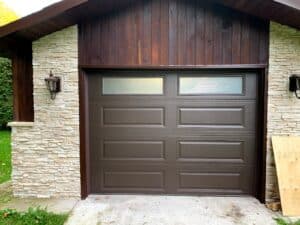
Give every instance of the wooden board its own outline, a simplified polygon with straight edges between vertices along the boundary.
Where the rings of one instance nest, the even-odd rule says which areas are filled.
[[[284,216],[300,216],[300,137],[272,137],[272,141],[277,173],[281,201],[283,213]]]

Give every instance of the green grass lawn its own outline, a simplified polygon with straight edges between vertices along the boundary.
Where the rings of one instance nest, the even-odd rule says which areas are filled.
[[[278,218],[276,219],[275,219],[278,225],[300,225],[300,220],[294,222],[285,220],[286,219]]]
[[[46,210],[37,208],[38,209],[34,209],[30,208],[27,212],[18,212],[14,210],[7,209],[7,210],[0,211],[0,225],[63,225],[69,216],[66,214],[59,215],[47,212]]]
[[[11,169],[12,171],[11,164],[11,155],[10,136],[10,132],[8,131],[0,131],[0,184],[9,180],[10,180],[11,176]]]

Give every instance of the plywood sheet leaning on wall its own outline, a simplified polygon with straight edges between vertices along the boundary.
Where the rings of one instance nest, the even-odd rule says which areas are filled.
[[[283,213],[286,216],[300,216],[300,137],[272,137],[272,142],[275,160],[280,194],[281,201]]]

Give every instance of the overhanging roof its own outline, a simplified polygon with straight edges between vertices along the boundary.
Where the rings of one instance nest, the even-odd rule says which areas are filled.
[[[234,9],[265,19],[270,20],[286,25],[299,29],[300,29],[300,0],[212,0]]]
[[[143,1],[141,0],[64,0],[39,11],[0,28],[0,50],[9,49],[11,45],[10,43],[17,40],[33,41],[43,36],[66,27],[77,23],[80,21],[92,16],[98,15],[102,13],[108,12],[116,8],[122,7],[134,1]],[[299,29],[300,29],[300,0],[217,0],[208,0],[246,13],[265,19],[270,20]]]
[[[298,0],[273,0],[276,2],[289,6],[296,9],[300,10],[300,1]]]

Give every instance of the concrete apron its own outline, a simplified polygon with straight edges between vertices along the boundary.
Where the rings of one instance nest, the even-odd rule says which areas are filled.
[[[195,197],[173,196],[123,195],[99,195],[95,196],[91,196],[84,201],[80,201],[74,209],[66,225],[231,225],[235,224],[242,225],[275,225],[273,218],[277,216],[269,210],[255,198],[249,197]]]

